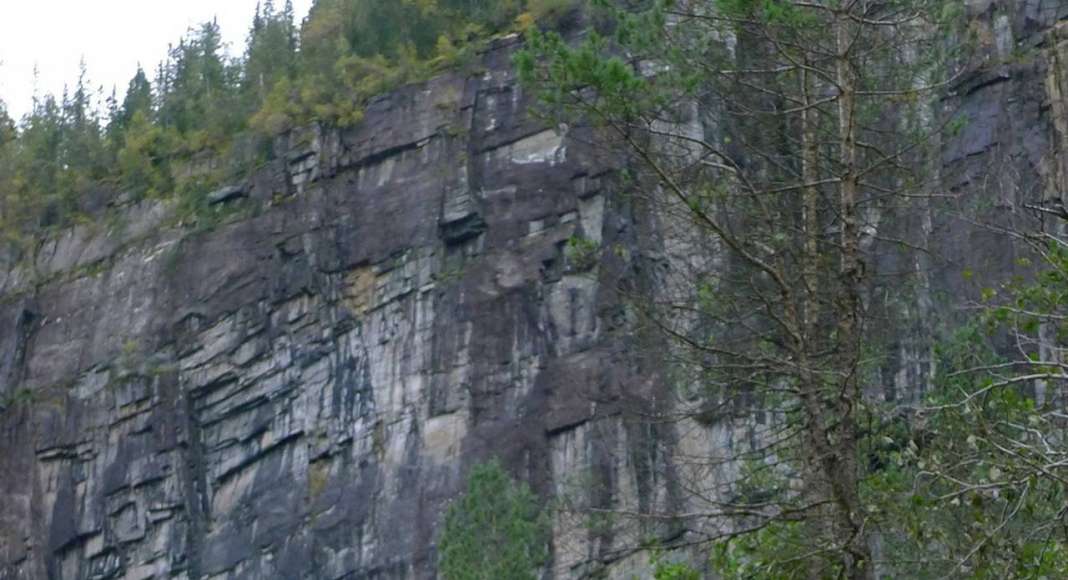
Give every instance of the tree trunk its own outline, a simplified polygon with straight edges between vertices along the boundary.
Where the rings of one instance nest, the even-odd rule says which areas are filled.
[[[855,580],[869,580],[873,575],[864,515],[859,496],[858,430],[856,415],[862,396],[858,374],[860,351],[861,293],[863,278],[858,207],[859,182],[855,116],[857,101],[857,91],[850,56],[857,38],[850,17],[851,4],[835,13],[834,22],[837,52],[836,77],[839,92],[838,101],[839,161],[840,165],[839,214],[842,221],[840,243],[838,345],[840,356],[835,370],[841,374],[837,399],[835,455],[838,459],[827,467],[833,470],[828,473],[838,511],[837,539],[847,552],[845,576]]]

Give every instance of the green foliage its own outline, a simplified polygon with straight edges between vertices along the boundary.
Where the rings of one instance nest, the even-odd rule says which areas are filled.
[[[1045,325],[1050,336],[1056,337],[1057,344],[1065,344],[1068,340],[1068,321],[1062,316],[1068,308],[1068,248],[1063,243],[1053,242],[1041,248],[1042,268],[1033,280],[1015,277],[1000,292],[1008,298],[999,302],[995,301],[999,293],[993,289],[984,291],[984,299],[992,308],[986,313],[985,322],[992,327],[999,325],[1008,326],[1036,340],[1035,335],[1041,325]],[[1023,268],[1031,267],[1030,261],[1022,260],[1018,265]]]
[[[134,122],[134,118],[139,112],[142,117],[142,123],[148,121],[153,116],[153,100],[152,87],[143,69],[139,66],[136,73],[129,83],[122,105],[118,106],[113,100],[107,132],[108,139],[114,149],[121,146],[125,134]]]
[[[716,0],[715,4],[721,13],[733,18],[757,18],[769,23],[785,26],[797,26],[811,24],[815,24],[816,20],[811,17],[809,12],[798,6],[793,2],[785,0]]]
[[[688,564],[684,562],[678,562],[665,560],[662,554],[658,552],[653,555],[651,562],[653,566],[653,576],[654,580],[701,580],[702,577],[698,571]]]
[[[170,169],[170,158],[175,148],[174,141],[179,138],[172,132],[148,120],[148,111],[136,110],[122,134],[123,142],[118,152],[117,157],[121,186],[136,196],[159,196],[172,191],[173,181]]]
[[[284,80],[291,80],[297,73],[297,50],[298,38],[291,1],[287,0],[282,10],[276,10],[272,0],[268,0],[261,8],[258,4],[252,27],[249,33],[246,51],[241,76],[241,93],[249,113],[262,107],[274,86]]]
[[[1034,466],[1050,464],[1042,455],[1054,426],[1036,409],[1034,400],[1017,388],[1000,384],[992,375],[968,370],[997,367],[1006,361],[996,355],[983,324],[964,328],[938,347],[938,379],[919,415],[908,421],[885,422],[873,434],[881,444],[871,446],[874,469],[865,483],[865,500],[878,508],[873,514],[883,532],[888,565],[898,577],[923,578],[963,577],[978,578],[1053,578],[1068,575],[1068,540],[1063,533],[1061,509],[1068,497],[1068,490],[1058,477],[1047,478]]]
[[[73,92],[65,91],[61,101],[50,95],[36,99],[32,111],[24,118],[14,133],[5,114],[0,119],[0,133],[4,134],[0,147],[0,181],[6,237],[11,237],[39,226],[58,227],[70,223],[80,211],[79,196],[107,175],[112,158],[103,138],[94,100],[86,85],[85,67]]]
[[[572,236],[567,241],[564,253],[570,267],[578,271],[583,271],[588,270],[596,266],[599,261],[600,249],[600,245],[592,240],[577,236]]]
[[[10,408],[14,408],[27,406],[33,403],[36,397],[35,392],[28,388],[23,387],[11,391],[0,397],[0,413]]]
[[[878,431],[884,443],[872,452],[878,466],[866,483],[869,501],[879,506],[888,549],[898,557],[894,567],[901,576],[930,579],[951,576],[982,578],[1051,578],[1068,576],[1068,536],[1065,532],[1063,507],[1068,497],[1062,457],[1065,453],[1059,408],[1063,400],[1037,397],[1035,376],[1047,376],[1051,387],[1064,381],[1058,357],[1039,356],[1039,344],[1052,352],[1062,352],[1068,336],[1063,324],[1068,301],[1068,250],[1058,241],[1036,248],[1041,267],[1032,278],[1017,277],[996,289],[983,291],[986,307],[971,325],[961,329],[936,348],[938,377],[919,414],[909,421],[883,425]],[[995,347],[1008,336],[1016,348],[1006,352]],[[1027,269],[1035,267],[1031,259],[1021,258],[1017,266]]]
[[[314,6],[302,32],[302,48],[314,60],[326,59],[319,66],[328,65],[345,53],[366,57],[382,55],[388,58],[399,58],[404,51],[412,52],[422,58],[432,57],[440,37],[444,35],[459,41],[470,24],[476,24],[491,30],[499,30],[508,26],[525,9],[534,10],[546,16],[568,3],[563,0],[401,0],[395,2],[382,2],[371,0],[319,0]]]
[[[524,485],[514,483],[496,460],[473,467],[469,475],[467,492],[449,506],[439,542],[440,574],[447,580],[494,580],[506,578],[512,580],[534,580],[540,577],[540,569],[548,559],[547,543],[550,526],[547,516],[542,512],[540,500]]]
[[[576,7],[576,0],[527,0],[525,12],[516,17],[519,22],[525,21],[530,24],[537,23],[542,23],[550,28],[558,24],[560,19],[571,11]]]
[[[929,145],[932,125],[921,120],[940,83],[953,77],[943,34],[959,0],[898,0],[882,3],[739,0],[598,2],[604,23],[578,41],[531,27],[527,45],[514,57],[519,76],[550,120],[594,129],[597,140],[626,158],[638,176],[635,189],[644,203],[661,205],[666,227],[677,226],[696,256],[673,274],[667,307],[641,296],[636,308],[664,329],[670,347],[664,363],[674,366],[687,395],[701,390],[709,396],[685,410],[689,419],[722,426],[732,401],[755,400],[774,417],[773,433],[750,444],[757,449],[732,449],[729,461],[717,454],[708,461],[725,466],[715,484],[725,497],[696,494],[693,500],[729,521],[737,535],[716,545],[713,567],[727,578],[868,578],[880,559],[910,558],[909,537],[891,554],[873,553],[881,538],[903,538],[900,494],[916,479],[918,463],[900,462],[912,424],[873,408],[867,396],[881,387],[880,365],[886,357],[866,302],[866,278],[884,275],[862,271],[842,277],[850,263],[878,264],[863,248],[862,235],[840,224],[864,222],[861,206],[892,207],[869,193],[861,182],[901,184],[885,197],[916,192],[927,177],[924,157],[939,158]],[[899,167],[891,167],[856,142],[879,142],[879,147],[908,153]],[[935,543],[913,551],[931,558],[948,546]],[[964,429],[968,423],[939,416],[950,427]],[[855,167],[870,167],[879,177],[856,175]],[[907,26],[892,23],[906,13]]]
[[[714,544],[711,561],[713,567],[722,578],[733,580],[758,578],[777,579],[832,578],[840,577],[841,565],[828,553],[822,559],[820,552],[812,553],[809,536],[815,531],[811,522],[795,521],[777,521],[745,534]]]
[[[375,2],[364,0],[319,0],[314,6],[300,33],[300,49],[297,59],[298,74],[279,78],[262,99],[262,108],[251,117],[252,127],[266,134],[274,134],[315,120],[348,127],[362,120],[364,106],[371,97],[401,85],[426,79],[435,71],[467,61],[474,55],[489,32],[505,28],[527,8],[547,19],[574,5],[574,0],[544,0],[491,2],[487,0],[405,0],[397,2]]]
[[[61,227],[82,218],[83,196],[91,191],[125,191],[135,198],[179,195],[182,207],[200,215],[193,191],[199,191],[206,176],[188,172],[209,159],[212,165],[229,168],[209,179],[241,178],[251,156],[239,144],[251,132],[257,145],[256,159],[270,154],[270,138],[292,128],[314,123],[348,126],[361,122],[366,104],[373,97],[403,84],[426,79],[436,71],[469,62],[491,34],[519,26],[515,18],[526,13],[526,25],[540,18],[549,19],[564,12],[576,0],[316,0],[308,18],[298,27],[290,0],[279,9],[274,0],[266,0],[256,10],[243,56],[228,59],[217,22],[206,22],[191,30],[170,49],[152,79],[139,67],[122,96],[113,95],[103,103],[88,87],[84,67],[77,84],[60,98],[50,95],[36,97],[32,112],[17,123],[0,107],[0,239],[20,242],[37,234],[39,226]],[[105,108],[106,119],[97,114]]]
[[[245,116],[241,110],[238,89],[241,72],[240,63],[228,63],[224,57],[221,33],[216,22],[209,22],[201,25],[171,49],[168,59],[161,67],[156,84],[159,104],[157,114],[158,123],[166,128],[173,128],[182,138],[178,153],[189,154],[205,150],[217,150],[223,148],[232,136],[245,125]]]
[[[571,48],[559,34],[532,29],[528,35],[528,47],[516,54],[515,61],[520,79],[527,84],[537,87],[539,96],[547,107],[573,108],[572,94],[585,87],[598,87],[592,103],[583,103],[583,108],[604,120],[613,119],[627,120],[656,105],[653,101],[661,93],[649,90],[648,81],[637,74],[633,67],[618,57],[601,57],[607,50],[607,41],[596,33],[591,33],[588,39],[578,48]]]
[[[654,570],[654,580],[701,580],[701,574],[688,565],[683,563],[660,563]]]
[[[0,147],[1,147],[14,140],[17,135],[14,121],[11,118],[7,112],[6,107],[2,101],[0,101]]]

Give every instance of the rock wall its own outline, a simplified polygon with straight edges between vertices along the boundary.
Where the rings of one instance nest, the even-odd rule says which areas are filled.
[[[752,424],[669,425],[643,420],[641,410],[670,399],[656,369],[644,362],[620,291],[638,284],[657,250],[656,223],[612,186],[613,159],[584,130],[549,128],[532,116],[510,70],[515,39],[497,42],[475,75],[449,74],[375,100],[361,125],[349,131],[300,131],[278,142],[279,155],[248,180],[212,194],[213,228],[184,227],[172,202],[144,202],[113,208],[110,218],[64,231],[0,272],[0,580],[57,579],[434,578],[436,533],[445,503],[459,491],[468,466],[495,455],[545,496],[578,492],[601,508],[644,509],[681,502],[674,455],[697,455],[731,447]],[[1068,192],[1066,1],[971,1],[976,26],[989,33],[992,61],[946,101],[973,121],[945,147],[944,168],[967,204],[1002,199],[1011,206]],[[883,393],[914,391],[930,371],[930,327],[915,323],[972,291],[960,276],[966,270],[1003,273],[1013,252],[932,206],[907,227],[938,253],[907,264],[924,275],[890,338],[899,356],[887,371]],[[634,536],[557,520],[551,577],[567,579],[607,565],[619,577],[639,566],[643,556],[616,551]],[[980,170],[996,159],[1014,168],[995,188]],[[589,260],[566,249],[569,238],[586,239],[602,260]]]
[[[922,251],[904,250],[895,242],[876,242],[880,273],[914,274],[905,278],[890,277],[890,283],[872,290],[871,304],[884,304],[883,337],[889,356],[880,395],[889,401],[914,402],[922,392],[934,368],[931,344],[946,329],[970,320],[985,288],[995,288],[1016,276],[1032,274],[1026,244],[1016,244],[999,229],[1061,231],[1064,221],[1030,209],[1036,206],[1054,207],[1068,200],[1068,122],[1066,38],[1068,31],[1068,0],[966,0],[965,6],[977,47],[968,73],[957,79],[941,97],[931,117],[957,127],[938,136],[941,158],[932,168],[937,186],[932,199],[912,200],[897,222],[879,224],[881,236],[891,240],[907,240]]]
[[[0,578],[420,578],[433,576],[435,535],[444,502],[459,490],[466,467],[496,455],[545,495],[574,468],[595,460],[614,470],[625,435],[619,426],[590,428],[592,418],[612,415],[613,398],[641,380],[628,359],[608,279],[624,267],[569,262],[565,242],[579,236],[601,247],[627,247],[633,234],[629,210],[607,194],[606,162],[572,136],[529,118],[508,60],[515,40],[502,42],[485,56],[484,75],[449,75],[390,94],[369,106],[366,121],[355,131],[294,133],[278,146],[284,152],[247,182],[211,194],[217,226],[200,231],[176,225],[174,204],[147,201],[116,210],[121,219],[76,227],[44,242],[33,257],[3,273],[0,342],[3,407],[0,423]]]

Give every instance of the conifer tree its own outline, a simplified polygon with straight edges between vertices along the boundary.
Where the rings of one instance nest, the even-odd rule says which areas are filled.
[[[135,74],[129,82],[121,105],[111,122],[121,129],[128,126],[136,113],[143,112],[147,115],[151,114],[153,103],[152,86],[143,68],[139,65]]]
[[[283,79],[291,79],[296,71],[296,28],[293,22],[292,5],[288,1],[284,10],[276,10],[272,1],[268,0],[262,7],[258,6],[252,27],[249,32],[242,74],[242,90],[250,111],[256,110],[263,104],[274,85]]]
[[[13,119],[9,116],[5,103],[0,99],[0,148],[14,140],[16,136],[15,124]]]
[[[171,49],[167,62],[161,69],[160,79],[157,83],[160,101],[158,109],[159,120],[164,126],[173,128],[183,135],[209,139],[216,141],[227,134],[232,134],[242,123],[234,102],[236,83],[235,70],[225,61],[221,34],[217,21],[204,23]]]
[[[95,100],[95,94],[88,85],[88,72],[84,61],[73,93],[64,95],[62,106],[62,123],[60,152],[65,183],[62,188],[65,195],[69,197],[68,204],[70,211],[76,209],[77,203],[75,197],[105,175],[109,161],[107,150],[103,138],[101,122]]]

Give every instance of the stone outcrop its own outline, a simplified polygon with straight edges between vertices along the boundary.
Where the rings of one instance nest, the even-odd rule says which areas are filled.
[[[597,506],[642,509],[677,501],[671,449],[692,453],[730,444],[746,431],[735,425],[670,426],[641,421],[629,410],[659,403],[665,384],[640,354],[619,289],[638,283],[656,239],[655,224],[613,186],[614,159],[583,130],[548,126],[531,115],[510,67],[513,39],[496,42],[476,75],[449,74],[375,99],[359,127],[342,131],[308,129],[279,140],[276,156],[247,181],[211,193],[212,228],[183,228],[173,203],[149,201],[113,208],[113,218],[63,231],[0,271],[0,580],[75,579],[432,578],[443,505],[460,490],[467,466],[495,455],[545,497],[578,485]],[[1066,194],[1066,4],[1057,0],[1005,2],[971,2],[977,25],[990,32],[992,60],[946,100],[972,121],[945,147],[944,168],[968,203],[1008,204]],[[911,226],[938,255],[909,265],[926,273],[894,340],[896,363],[886,370],[887,392],[901,396],[930,372],[929,330],[911,324],[972,291],[959,273],[998,270],[1014,257],[978,232],[932,210]],[[610,534],[560,520],[555,525],[552,577],[567,578],[606,564],[621,573],[639,562],[613,550],[626,542]],[[579,260],[567,247],[569,239],[582,239],[600,260]],[[980,170],[996,161],[1009,168],[995,187]]]
[[[211,193],[208,206],[222,224],[201,232],[177,226],[173,204],[150,201],[124,207],[112,223],[78,226],[42,243],[35,256],[3,274],[0,448],[0,578],[428,578],[434,568],[434,544],[443,504],[459,490],[466,465],[498,455],[543,493],[619,435],[584,432],[591,418],[611,414],[612,400],[639,375],[625,357],[602,272],[568,263],[564,245],[575,236],[609,247],[634,237],[627,209],[608,196],[605,162],[571,135],[530,118],[508,61],[514,40],[501,42],[485,56],[485,74],[444,76],[372,102],[359,129],[342,132],[310,130],[286,137],[279,156],[247,182]],[[605,451],[599,462],[623,461]]]

